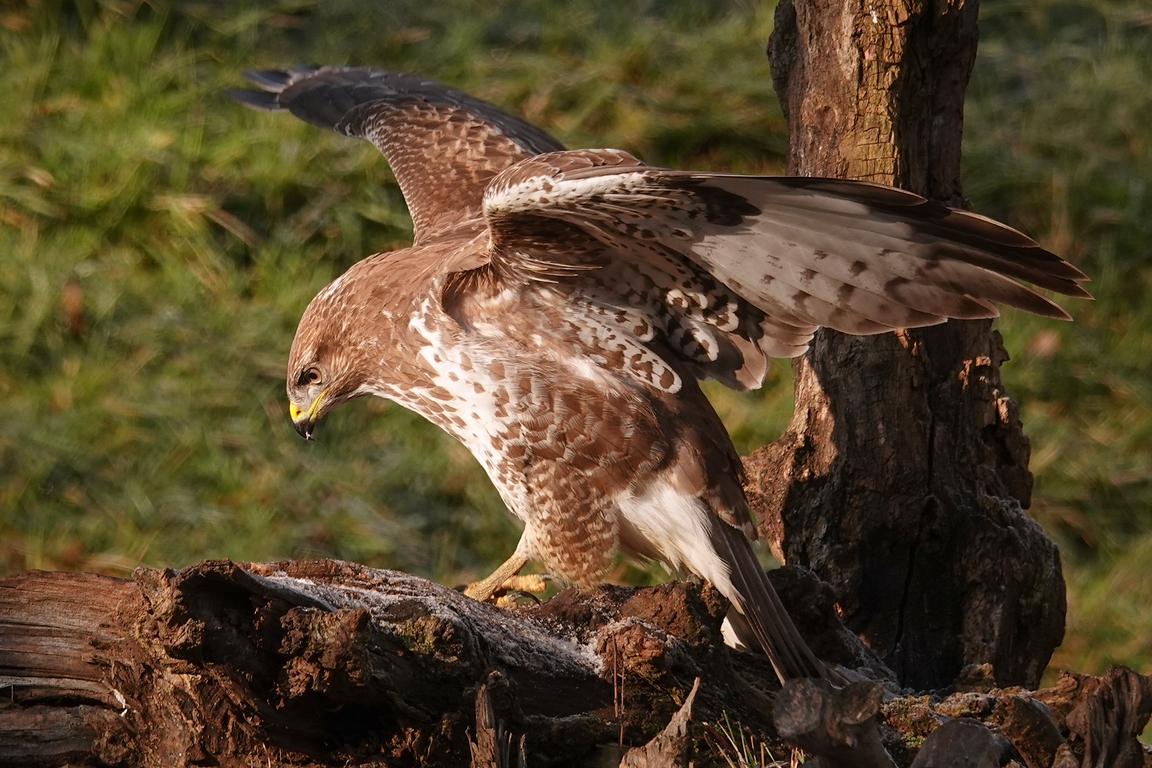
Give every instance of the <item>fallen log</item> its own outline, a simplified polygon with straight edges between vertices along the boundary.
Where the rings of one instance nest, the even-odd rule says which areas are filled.
[[[83,574],[31,572],[0,580],[0,766],[113,765],[144,768],[200,765],[387,766],[515,766],[649,764],[724,764],[742,744],[787,765],[796,745],[820,755],[818,727],[802,739],[783,725],[803,719],[779,692],[766,658],[723,645],[720,628],[727,605],[709,585],[677,583],[638,589],[608,586],[563,592],[542,604],[499,609],[413,576],[326,560],[246,565],[210,560],[182,571],[139,569],[130,580]],[[1136,766],[1148,764],[1147,752],[1136,740],[1152,708],[1149,678],[1119,667],[1098,678],[1070,674],[1045,691],[986,689],[922,697],[899,691],[872,667],[878,663],[843,630],[802,571],[782,568],[773,578],[811,643],[862,678],[856,696],[822,691],[854,711],[857,724],[876,711],[871,737],[840,716],[840,742],[824,765],[853,764],[853,743],[890,753],[896,765],[907,766],[928,748],[939,725],[959,720],[984,723],[1021,766]],[[730,745],[703,737],[723,730]]]
[[[881,707],[882,689],[876,683],[857,682],[837,690],[825,680],[792,679],[786,682],[777,700],[775,712],[775,725],[781,736],[808,752],[821,757],[824,768],[895,768],[895,763],[883,746],[874,717]]]
[[[733,674],[719,637],[725,603],[711,588],[680,584],[641,590],[614,588],[565,593],[537,609],[500,609],[413,576],[329,561],[247,565],[212,560],[181,571],[139,569],[131,580],[67,573],[25,573],[0,582],[0,765],[116,764],[166,767],[230,761],[301,765],[466,765],[477,745],[477,695],[483,685],[490,727],[499,722],[504,735],[481,747],[486,755],[524,749],[530,765],[579,764],[609,746],[643,744],[663,728],[701,675],[710,679],[705,699],[728,707]],[[770,687],[772,671],[765,662],[741,673],[759,688]],[[731,710],[748,720],[747,707],[739,703]]]

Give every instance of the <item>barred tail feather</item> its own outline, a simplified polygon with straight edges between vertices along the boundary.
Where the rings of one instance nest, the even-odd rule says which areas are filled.
[[[842,682],[839,676],[816,657],[796,628],[757,559],[749,541],[742,531],[716,519],[711,534],[712,544],[730,568],[730,588],[733,594],[726,594],[735,609],[729,613],[729,621],[741,641],[750,647],[760,646],[767,655],[781,682],[794,677],[824,677],[834,682]]]

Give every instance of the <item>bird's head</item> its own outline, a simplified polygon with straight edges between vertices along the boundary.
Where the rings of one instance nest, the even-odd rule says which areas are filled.
[[[366,362],[361,359],[366,348],[355,329],[359,326],[344,311],[344,302],[333,301],[332,291],[327,290],[316,297],[305,312],[298,327],[289,358],[286,387],[289,401],[289,410],[296,432],[310,440],[317,421],[338,405],[364,393]]]

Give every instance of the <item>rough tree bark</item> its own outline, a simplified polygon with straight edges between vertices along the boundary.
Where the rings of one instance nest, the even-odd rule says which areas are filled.
[[[501,609],[406,574],[325,560],[240,565],[226,561],[208,561],[181,571],[138,569],[132,580],[68,573],[27,573],[0,580],[0,766],[120,765],[130,768],[178,768],[191,765],[408,766],[516,765],[523,753],[526,765],[672,765],[691,754],[688,724],[725,717],[753,728],[779,754],[789,753],[770,729],[774,672],[762,655],[731,651],[721,642],[720,627],[728,605],[712,587],[678,583],[637,590],[613,586],[565,592],[543,604]],[[790,602],[809,604],[801,625],[837,662],[853,663],[853,637],[838,624],[828,602],[813,614],[811,597],[781,581],[781,592]]]
[[[998,334],[984,320],[865,338],[819,332],[808,355],[795,361],[796,409],[785,436],[746,459],[765,538],[782,561],[808,567],[833,586],[845,623],[880,654],[905,686],[926,691],[950,685],[967,665],[989,664],[997,684],[1035,686],[1064,631],[1065,595],[1057,547],[1023,511],[1030,499],[1029,447],[1014,404],[1001,385],[998,368],[1007,357]],[[897,186],[957,206],[964,206],[959,180],[963,98],[976,51],[976,0],[781,0],[769,49],[773,80],[790,125],[790,174],[864,179]]]

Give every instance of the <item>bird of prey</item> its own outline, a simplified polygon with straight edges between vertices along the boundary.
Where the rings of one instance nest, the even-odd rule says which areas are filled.
[[[764,649],[780,678],[831,674],[807,647],[780,603],[749,542],[754,535],[739,456],[697,381],[711,378],[737,390],[760,387],[770,358],[802,355],[819,326],[859,335],[934,324],[950,318],[994,318],[997,302],[1067,320],[1064,310],[1018,280],[1071,296],[1086,297],[1081,272],[1012,228],[895,188],[833,179],[754,177],[653,168],[621,150],[566,150],[546,133],[482,100],[412,75],[360,68],[324,67],[248,73],[261,90],[231,91],[230,96],[252,108],[287,111],[310,123],[374,143],[390,164],[410,209],[415,233],[413,247],[366,257],[321,291],[305,310],[291,349],[286,384],[296,431],[309,439],[318,419],[348,399],[374,394],[413,409],[461,441],[482,464],[509,509],[525,526],[514,555],[468,593],[484,600],[532,559],[568,582],[585,585],[601,580],[618,552],[707,578],[730,600],[736,632]]]

